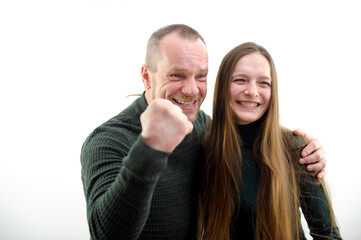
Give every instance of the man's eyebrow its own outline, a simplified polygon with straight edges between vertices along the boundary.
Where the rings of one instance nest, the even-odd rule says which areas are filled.
[[[170,69],[169,68],[169,72],[176,71],[189,71],[185,68],[181,67],[174,67]],[[208,72],[208,67],[204,67],[206,68],[202,68],[201,67],[200,72]]]

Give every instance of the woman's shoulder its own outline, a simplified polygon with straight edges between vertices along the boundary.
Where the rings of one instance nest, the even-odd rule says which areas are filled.
[[[305,178],[309,178],[313,180],[318,172],[310,172],[306,170],[307,165],[303,165],[299,164],[299,160],[301,157],[301,153],[303,149],[308,143],[306,139],[301,136],[295,135],[292,131],[288,130],[284,130],[283,132],[283,136],[285,140],[286,148],[287,146],[290,161],[291,165],[293,165],[296,175],[299,179],[300,180],[305,181]]]
[[[283,136],[286,146],[292,151],[299,151],[303,149],[307,144],[308,142],[301,136],[293,134],[294,133],[290,130],[286,128],[283,128],[282,131],[283,132]]]

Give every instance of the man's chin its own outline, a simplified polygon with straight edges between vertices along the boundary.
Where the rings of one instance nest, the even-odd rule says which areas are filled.
[[[195,112],[189,113],[184,113],[187,117],[189,121],[194,122],[192,121],[196,120],[198,114],[198,110],[195,114]]]

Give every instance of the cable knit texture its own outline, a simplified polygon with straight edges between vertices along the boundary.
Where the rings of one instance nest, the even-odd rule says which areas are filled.
[[[198,157],[201,139],[205,131],[209,118],[204,112],[200,111],[197,118],[193,123],[194,129],[171,154],[155,150],[148,146],[140,136],[141,130],[140,116],[147,106],[144,94],[136,99],[133,103],[119,114],[94,130],[85,141],[81,153],[82,177],[85,196],[87,203],[87,213],[91,239],[122,239],[126,240],[139,239],[170,239],[175,240],[179,239],[186,240],[196,238],[197,196],[200,184],[200,162]]]

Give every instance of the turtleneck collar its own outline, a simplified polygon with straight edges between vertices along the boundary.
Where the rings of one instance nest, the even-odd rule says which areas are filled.
[[[260,126],[263,121],[263,117],[258,120],[249,124],[243,125],[237,124],[237,130],[241,138],[242,143],[242,147],[251,147],[255,138],[257,132]]]

